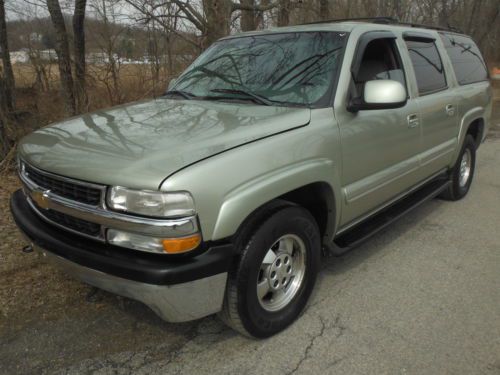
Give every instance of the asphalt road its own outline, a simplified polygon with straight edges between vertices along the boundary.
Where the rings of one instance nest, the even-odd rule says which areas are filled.
[[[1,283],[11,283],[0,320],[0,373],[123,374],[325,374],[500,374],[500,140],[493,135],[479,150],[475,180],[468,196],[461,201],[453,203],[436,200],[426,203],[376,236],[372,240],[340,258],[325,258],[320,276],[310,303],[300,319],[286,331],[272,338],[261,341],[247,339],[228,329],[214,317],[183,324],[166,324],[141,304],[103,292],[91,295],[91,289],[73,281],[49,266],[41,264],[33,254],[26,255],[19,252],[20,243],[3,250],[12,265],[2,271]],[[15,230],[7,223],[2,230],[16,236]]]

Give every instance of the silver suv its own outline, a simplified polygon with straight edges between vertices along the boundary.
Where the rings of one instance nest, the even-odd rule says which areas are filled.
[[[466,196],[473,178],[476,151],[486,135],[491,114],[491,90],[485,63],[475,43],[469,37],[453,31],[375,20],[371,22],[329,22],[246,33],[221,39],[204,52],[159,98],[85,114],[39,130],[26,137],[19,146],[19,172],[24,188],[14,194],[10,204],[15,221],[35,248],[58,263],[72,275],[91,285],[142,301],[167,321],[180,322],[218,313],[225,322],[241,333],[263,338],[281,331],[296,319],[305,306],[313,288],[323,249],[342,254],[420,203],[437,195],[452,201]]]

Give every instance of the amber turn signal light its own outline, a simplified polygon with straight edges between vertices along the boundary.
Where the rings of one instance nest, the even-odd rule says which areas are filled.
[[[162,242],[164,251],[169,254],[182,253],[192,250],[199,246],[201,242],[201,234],[196,234],[191,236],[179,238],[165,239]]]

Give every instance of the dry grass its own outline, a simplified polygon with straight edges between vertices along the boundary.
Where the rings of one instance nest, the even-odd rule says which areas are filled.
[[[91,111],[158,95],[164,91],[170,79],[170,77],[163,68],[155,78],[150,65],[122,65],[117,70],[116,80],[113,79],[112,71],[106,65],[87,65],[87,81],[88,111]],[[26,112],[35,117],[39,127],[67,117],[63,110],[62,100],[59,90],[59,76],[57,66],[53,64],[44,66],[47,74],[47,79],[45,83],[37,82],[37,76],[34,67],[29,64],[15,64],[14,69],[17,90],[17,105],[20,111]]]

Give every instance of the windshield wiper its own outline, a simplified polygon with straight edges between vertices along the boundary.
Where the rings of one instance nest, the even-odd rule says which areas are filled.
[[[214,89],[210,90],[211,92],[236,94],[246,96],[246,97],[251,99],[257,103],[260,104],[264,105],[269,106],[273,105],[273,101],[261,95],[253,93],[252,92],[240,89],[227,89],[221,88],[219,89]]]
[[[188,99],[188,100],[193,98],[197,96],[189,92],[181,90],[168,90],[170,91],[165,92],[164,96],[167,96],[174,95],[183,97],[184,99]]]

